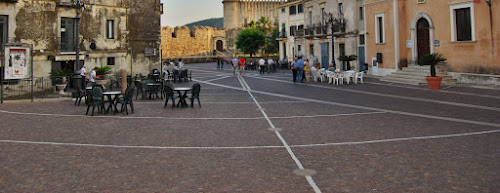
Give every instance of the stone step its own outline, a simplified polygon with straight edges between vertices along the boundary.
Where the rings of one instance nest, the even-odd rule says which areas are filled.
[[[398,78],[414,79],[417,80],[425,80],[425,78],[426,76],[417,75],[409,74],[402,74],[396,73],[392,73],[388,75],[385,77]]]
[[[383,77],[385,78],[381,78],[380,81],[396,83],[406,84],[413,85],[422,85],[426,84],[426,80],[425,79],[421,80],[411,79],[395,77]]]
[[[424,66],[414,65],[410,65],[407,67],[403,67],[403,69],[418,69],[430,71],[430,66]]]

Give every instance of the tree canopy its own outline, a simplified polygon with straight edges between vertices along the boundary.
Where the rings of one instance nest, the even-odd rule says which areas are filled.
[[[266,44],[266,36],[261,32],[257,30],[251,29],[246,29],[242,31],[241,31],[238,36],[236,42],[236,47],[240,50],[247,54],[253,55],[254,54],[261,48]]]

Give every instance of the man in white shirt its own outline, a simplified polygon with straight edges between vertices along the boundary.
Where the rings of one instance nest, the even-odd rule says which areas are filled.
[[[260,73],[263,74],[264,74],[265,70],[265,67],[266,63],[264,59],[262,57],[259,61]]]
[[[178,64],[179,71],[180,70],[183,68],[184,64],[182,61],[182,59],[179,59]]]
[[[95,79],[97,75],[96,76],[97,66],[92,72],[91,70],[90,77],[90,81],[91,83],[95,83]]]
[[[236,75],[236,69],[238,66],[239,60],[235,57],[230,61],[232,62],[233,70],[233,74]]]
[[[86,66],[83,66],[80,70],[80,75],[83,77],[85,77],[86,73],[87,74],[86,70]]]
[[[270,72],[275,70],[275,65],[274,67],[275,63],[274,60],[271,58],[269,58],[267,62],[267,69],[269,74]]]

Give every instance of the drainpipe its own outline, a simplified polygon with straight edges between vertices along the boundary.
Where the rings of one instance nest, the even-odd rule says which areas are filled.
[[[394,38],[395,46],[394,44],[395,52],[395,69],[397,72],[399,65],[400,52],[399,35],[399,23],[398,14],[399,16],[398,10],[399,12],[398,6],[398,2],[397,0],[393,0],[393,11],[394,29]]]

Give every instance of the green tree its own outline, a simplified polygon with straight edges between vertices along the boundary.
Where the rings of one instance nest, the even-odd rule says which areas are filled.
[[[242,31],[241,31],[237,37],[236,44],[237,49],[241,50],[242,51],[246,54],[250,54],[251,57],[260,49],[264,46],[266,42],[266,38],[264,34],[262,32],[252,29],[246,29]]]
[[[271,33],[272,34],[268,37],[265,50],[266,53],[278,53],[279,49],[279,41],[277,41],[277,38],[279,38],[279,29],[276,25]]]

